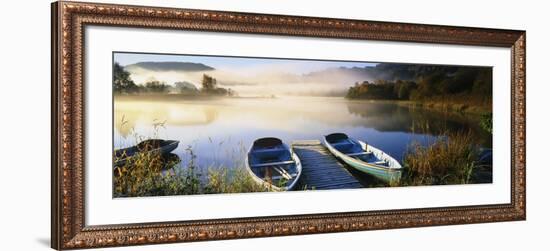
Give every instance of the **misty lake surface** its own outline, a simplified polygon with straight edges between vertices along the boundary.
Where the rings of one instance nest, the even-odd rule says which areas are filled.
[[[491,135],[480,128],[478,117],[452,113],[448,114],[441,112],[385,101],[347,100],[343,98],[329,97],[226,98],[185,98],[179,97],[157,98],[121,96],[115,97],[114,112],[114,149],[133,146],[140,137],[168,139],[181,141],[174,153],[181,157],[184,167],[190,160],[189,147],[196,156],[195,162],[202,168],[223,166],[227,167],[242,166],[246,152],[254,140],[263,137],[278,137],[288,144],[295,140],[322,140],[323,135],[340,131],[364,141],[386,152],[401,162],[409,146],[413,143],[428,144],[444,131],[471,130],[479,141],[481,146],[491,148],[492,140]]]

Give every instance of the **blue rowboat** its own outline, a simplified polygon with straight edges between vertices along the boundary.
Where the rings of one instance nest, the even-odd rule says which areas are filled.
[[[267,137],[269,138],[261,138],[254,141],[249,150],[245,161],[247,169],[255,182],[264,186],[272,191],[283,191],[292,190],[296,185],[302,173],[302,166],[299,158],[287,145],[277,138]]]
[[[379,149],[367,144],[366,143],[349,137],[343,133],[333,133],[324,137],[324,144],[332,154],[343,161],[350,166],[362,172],[373,176],[385,182],[390,183],[398,181],[401,177],[402,166],[392,157]]]

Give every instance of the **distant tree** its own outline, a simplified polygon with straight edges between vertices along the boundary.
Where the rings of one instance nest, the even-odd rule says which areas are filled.
[[[361,84],[357,83],[352,88],[351,86],[346,97],[353,99],[361,98],[372,99],[395,99],[396,97],[393,90],[394,88],[394,83],[389,82],[384,80],[377,80],[373,83],[369,83],[371,82],[365,81]]]
[[[227,91],[227,95],[230,96],[236,96],[237,94],[235,91],[230,88],[228,88]]]
[[[113,84],[114,92],[117,93],[134,93],[138,91],[138,87],[133,81],[130,77],[130,73],[124,69],[121,65],[116,62],[115,63],[113,69]]]
[[[201,92],[207,94],[211,95],[226,96],[233,96],[237,94],[233,91],[234,90],[217,87],[217,80],[214,78],[206,74],[203,74],[202,85]]]
[[[429,73],[428,73],[417,78],[418,90],[420,95],[424,97],[429,97],[437,95],[441,93],[440,90],[441,85],[440,84],[445,78],[445,72],[441,71],[434,70],[433,72]]]
[[[480,72],[479,70],[471,67],[466,68],[465,66],[464,68],[460,68],[454,75],[452,79],[453,84],[453,88],[450,91],[450,93],[458,93],[465,92],[471,90],[477,77]]]
[[[417,89],[412,89],[410,92],[409,96],[409,100],[420,100],[421,98],[420,94]]]
[[[410,99],[411,93],[416,87],[416,83],[412,81],[407,81],[397,80],[394,87],[394,92],[398,99],[405,100],[406,100]]]
[[[477,76],[475,80],[474,81],[472,88],[472,94],[479,95],[484,97],[489,100],[492,96],[492,70],[488,68],[481,71]]]
[[[185,81],[181,81],[179,82],[175,82],[174,85],[174,92],[179,93],[194,93],[198,92],[198,91],[197,87],[193,84],[189,82]]]
[[[208,93],[210,93],[215,92],[217,84],[217,83],[216,79],[206,74],[203,74],[202,85],[202,91]]]
[[[164,82],[159,81],[154,79],[151,79],[147,81],[144,86],[145,91],[153,93],[165,93],[169,91],[169,86]]]
[[[365,81],[361,83],[356,82],[348,91],[346,98],[383,99],[417,100],[428,99],[435,97],[443,98],[454,95],[463,97],[474,98],[483,102],[492,100],[492,69],[488,68],[470,67],[443,66],[427,65],[417,65],[405,67],[392,67],[389,65],[383,65],[377,68],[379,76],[385,75],[385,77],[371,82]],[[399,79],[400,75],[406,77],[413,76],[415,78],[405,79]],[[382,73],[387,70],[387,74]]]

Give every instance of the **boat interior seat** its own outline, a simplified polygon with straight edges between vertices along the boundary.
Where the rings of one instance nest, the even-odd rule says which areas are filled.
[[[273,160],[278,160],[283,156],[288,155],[288,153],[285,149],[281,148],[275,148],[273,149],[267,149],[257,150],[252,153],[253,156],[263,162]]]
[[[361,152],[356,152],[348,154],[346,155],[351,156],[364,156],[371,155],[374,153],[371,151],[359,151]]]
[[[356,153],[363,152],[363,150],[360,145],[354,143],[349,140],[344,140],[346,141],[342,141],[335,143],[333,143],[332,146],[337,150],[345,154]]]
[[[370,162],[370,164],[381,165],[387,165],[387,162],[383,160],[378,160],[380,161]]]
[[[347,140],[345,141],[341,141],[336,143],[332,143],[332,146],[339,150],[346,150],[351,148],[356,145]]]
[[[296,162],[293,160],[271,160],[268,162],[264,162],[256,164],[252,164],[251,167],[276,167],[288,165],[293,164]]]
[[[254,150],[254,153],[259,153],[257,154],[266,153],[278,153],[286,151],[284,148],[270,148],[266,149],[260,149]]]

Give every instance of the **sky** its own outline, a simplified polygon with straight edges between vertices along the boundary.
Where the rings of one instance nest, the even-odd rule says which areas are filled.
[[[305,60],[291,59],[255,58],[216,56],[199,56],[177,55],[155,54],[133,53],[114,53],[114,61],[124,66],[140,62],[184,62],[201,63],[210,66],[219,70],[243,71],[244,70],[256,72],[270,70],[270,71],[277,70],[297,74],[306,74],[310,72],[336,67],[358,67],[375,66],[377,63],[363,62],[335,61]]]

